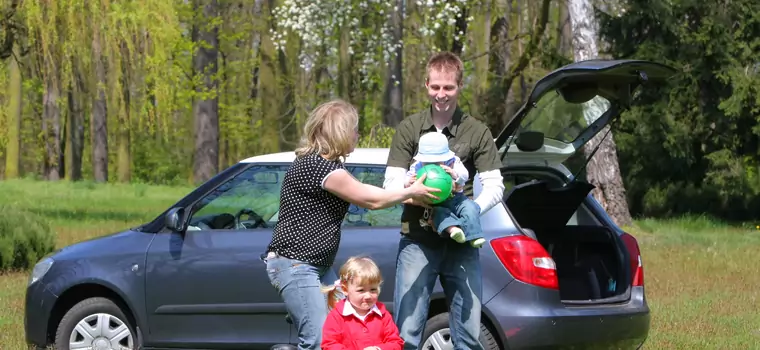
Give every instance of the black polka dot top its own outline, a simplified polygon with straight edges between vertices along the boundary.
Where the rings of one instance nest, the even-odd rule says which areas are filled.
[[[345,168],[341,162],[328,160],[316,154],[309,154],[295,160],[285,174],[281,190],[279,219],[274,229],[272,240],[267,251],[276,253],[282,256],[322,266],[331,266],[337,253],[340,241],[341,225],[350,204],[321,187],[327,175],[336,170]]]

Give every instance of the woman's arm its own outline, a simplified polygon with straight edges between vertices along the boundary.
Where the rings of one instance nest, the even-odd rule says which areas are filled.
[[[387,208],[400,203],[411,198],[424,197],[435,199],[436,195],[432,194],[441,190],[422,185],[423,177],[407,188],[386,190],[372,185],[362,183],[344,169],[340,169],[330,173],[323,182],[323,188],[337,196],[355,205],[372,210]]]

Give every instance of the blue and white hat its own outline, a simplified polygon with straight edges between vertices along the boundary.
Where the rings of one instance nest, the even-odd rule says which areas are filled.
[[[455,157],[455,153],[449,149],[449,142],[446,136],[439,132],[429,132],[421,136],[418,143],[418,152],[414,157],[415,160],[425,163],[445,162]]]

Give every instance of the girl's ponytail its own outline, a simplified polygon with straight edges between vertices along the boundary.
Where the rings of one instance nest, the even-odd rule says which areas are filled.
[[[344,298],[345,294],[341,286],[341,279],[337,279],[332,285],[326,286],[321,287],[323,293],[327,294],[327,299],[328,311],[334,308],[337,301]]]

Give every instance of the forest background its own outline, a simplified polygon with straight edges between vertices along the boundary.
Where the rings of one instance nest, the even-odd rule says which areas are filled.
[[[149,0],[73,0],[39,1],[4,0],[0,8],[0,172],[2,178],[184,185],[197,185],[235,162],[254,155],[295,149],[306,114],[318,103],[333,97],[347,98],[360,109],[361,146],[387,146],[398,122],[427,104],[423,82],[427,57],[439,50],[450,50],[462,56],[466,68],[462,106],[488,124],[495,137],[523,102],[536,80],[552,70],[582,58],[645,58],[673,66],[678,71],[663,87],[647,89],[644,94],[659,96],[654,104],[640,105],[625,113],[602,148],[588,167],[616,170],[608,187],[625,194],[624,211],[614,213],[617,222],[630,222],[630,216],[663,218],[696,212],[731,221],[748,221],[760,217],[759,75],[760,71],[760,3],[750,0],[700,2],[689,0],[391,0]]]

